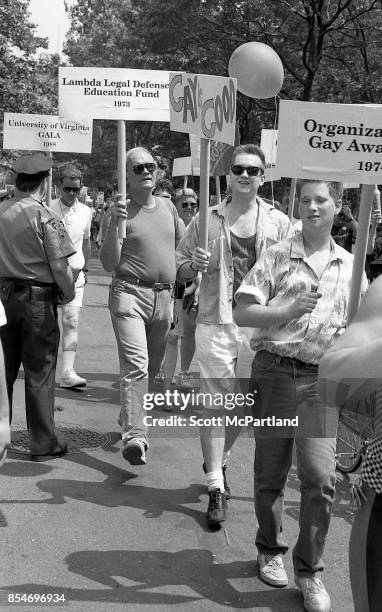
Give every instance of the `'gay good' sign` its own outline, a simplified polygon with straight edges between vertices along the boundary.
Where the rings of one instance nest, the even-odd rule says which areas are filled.
[[[170,107],[170,120],[171,130],[195,134],[202,138],[209,139],[233,145],[235,140],[236,96],[236,79],[225,77],[179,73],[170,73],[170,85],[169,89]]]

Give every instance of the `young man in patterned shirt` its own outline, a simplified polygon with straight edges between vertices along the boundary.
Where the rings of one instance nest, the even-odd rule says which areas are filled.
[[[238,325],[257,328],[251,340],[252,349],[257,352],[252,365],[252,376],[257,392],[257,414],[267,426],[256,428],[255,475],[255,509],[259,526],[256,537],[261,579],[274,586],[286,586],[288,582],[282,559],[288,548],[282,528],[282,512],[286,480],[292,463],[293,445],[296,441],[297,469],[301,485],[300,532],[293,553],[293,560],[296,584],[302,591],[307,612],[330,612],[330,599],[320,578],[323,570],[322,558],[335,491],[335,453],[338,410],[324,404],[317,393],[317,377],[319,361],[345,324],[352,276],[353,256],[335,243],[330,234],[335,214],[341,209],[342,184],[333,182],[299,180],[296,185],[303,231],[269,248],[248,274],[236,294],[235,320]],[[299,420],[296,427],[291,424],[278,429],[270,425],[272,418]]]

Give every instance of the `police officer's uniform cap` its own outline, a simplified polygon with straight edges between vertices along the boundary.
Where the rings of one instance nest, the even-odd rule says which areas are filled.
[[[13,171],[18,174],[24,174],[33,175],[38,174],[42,172],[46,172],[51,169],[52,165],[52,160],[48,157],[44,155],[31,155],[27,156],[23,156],[16,160],[12,167]]]

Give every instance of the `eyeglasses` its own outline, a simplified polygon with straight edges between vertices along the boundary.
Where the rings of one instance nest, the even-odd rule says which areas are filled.
[[[196,202],[192,201],[191,202],[187,201],[183,201],[181,204],[182,208],[185,209],[189,207],[194,208],[195,208],[199,205]]]
[[[241,176],[242,175],[244,171],[246,171],[248,176],[253,177],[261,176],[264,174],[264,170],[262,168],[249,166],[248,167],[239,165],[235,165],[231,167],[231,169],[232,173],[237,176]]]
[[[136,175],[140,175],[143,174],[144,169],[148,169],[146,170],[151,174],[155,173],[156,168],[156,164],[152,162],[140,164],[133,166],[133,170]]]
[[[71,193],[69,192],[78,193],[82,190],[81,189],[80,187],[71,187],[66,186],[62,187],[62,189],[65,193]]]

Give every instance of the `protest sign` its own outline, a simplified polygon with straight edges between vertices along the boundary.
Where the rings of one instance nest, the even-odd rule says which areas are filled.
[[[210,176],[218,177],[227,175],[229,173],[234,147],[230,145],[212,140],[210,147]],[[200,138],[193,134],[189,134],[190,147],[192,162],[192,174],[196,176],[200,176]],[[236,122],[235,135],[235,146],[239,145],[240,139],[238,122]]]
[[[95,119],[118,119],[142,121],[169,121],[169,73],[165,71],[111,68],[85,67],[59,67],[59,111],[61,115],[78,119],[85,117],[91,117]]]
[[[260,147],[264,153],[266,159],[265,178],[265,182],[278,180],[282,177],[276,173],[275,168],[277,153],[277,140],[278,134],[277,130],[269,129],[261,129],[261,140]]]
[[[235,141],[236,101],[236,79],[225,77],[180,73],[170,73],[169,99],[170,103],[170,124],[171,130],[195,134],[203,138],[233,145]]]
[[[211,140],[230,145],[234,145],[235,139],[236,111],[236,79],[228,77],[222,77],[181,73],[170,73],[169,99],[170,103],[170,126],[172,130],[198,135],[201,140],[200,155],[200,201],[199,214],[200,220],[199,245],[206,250],[208,241],[209,176],[210,172],[210,148]]]
[[[278,145],[276,171],[279,175],[284,177],[336,180],[343,182],[370,184],[382,183],[382,105],[353,105],[290,101],[281,100],[280,105],[278,132]]]
[[[351,183],[358,182],[362,184],[360,208],[354,258],[351,292],[349,297],[348,322],[352,320],[358,308],[360,298],[374,190],[374,185],[382,182],[382,107],[378,105],[350,105],[287,101],[281,101],[280,105],[276,170],[282,176],[320,180],[328,180]]]
[[[179,158],[175,158],[173,161],[172,176],[186,176],[192,174],[192,162],[191,157],[183,157]]]
[[[4,113],[3,149],[8,149],[38,151],[67,152],[91,153],[92,143],[92,121],[79,122],[62,118],[58,116],[10,113]]]
[[[137,121],[169,121],[169,73],[165,71],[111,68],[85,67],[59,67],[59,104],[60,114],[73,118],[90,117],[94,119],[110,119],[118,120],[117,131],[118,153],[118,190],[121,195],[121,201],[126,202],[126,169],[125,165],[126,145],[126,132],[124,120]],[[119,236],[123,239],[126,235],[126,223],[123,219],[119,221]]]

